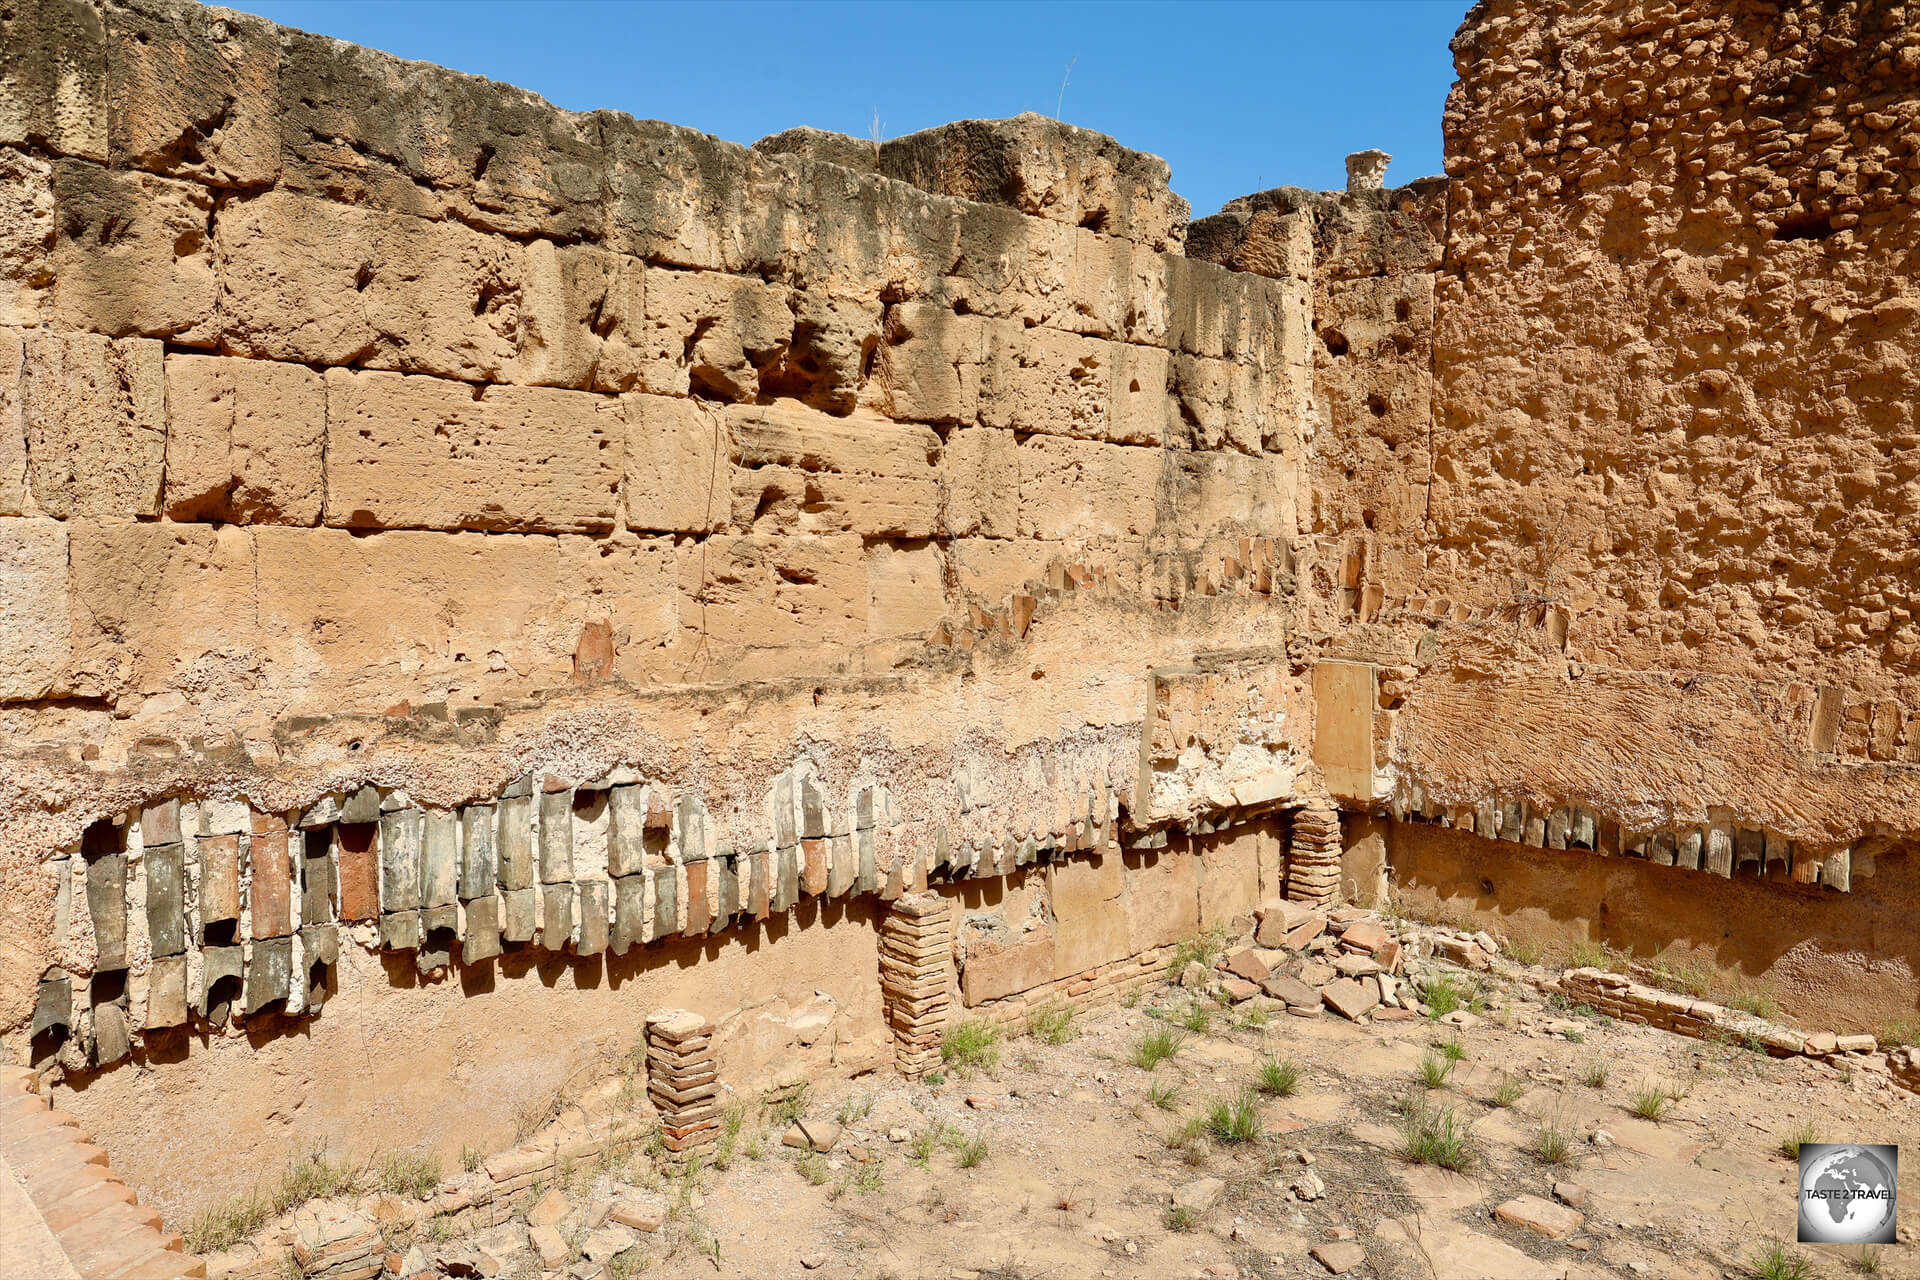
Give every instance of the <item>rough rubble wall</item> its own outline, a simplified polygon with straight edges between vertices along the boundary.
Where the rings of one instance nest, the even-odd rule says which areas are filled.
[[[747,149],[662,123],[560,111],[522,91],[174,0],[36,0],[0,15],[0,238],[0,743],[0,1025],[10,1054],[65,1075],[96,1131],[140,1143],[175,1110],[132,1111],[136,1064],[167,1063],[184,1088],[232,1084],[250,1147],[235,1183],[265,1166],[280,1099],[262,1080],[353,1078],[368,1037],[411,1035],[428,1062],[459,1064],[464,1026],[491,996],[524,1026],[453,1127],[503,1126],[657,995],[757,1027],[740,1070],[880,1036],[879,902],[941,882],[975,886],[955,957],[980,1000],[1075,985],[1273,891],[1280,845],[1224,836],[1314,787],[1307,698],[1283,645],[1293,623],[1294,480],[1311,380],[1306,287],[1185,258],[1186,210],[1158,159],[1043,118],[963,123],[880,146],[796,130]],[[1153,727],[1171,689],[1190,703],[1223,666],[1261,672],[1256,744],[1209,755],[1191,727]],[[1123,832],[1141,768],[1190,770]],[[423,1128],[445,1090],[395,1095],[396,1124]],[[864,945],[782,941],[793,922],[828,922]],[[800,990],[810,976],[833,997],[825,1041]],[[214,1134],[187,1124],[170,1141],[187,1152]],[[313,1132],[342,1140],[346,1101]]]
[[[1477,5],[1454,42],[1459,76],[1446,112],[1447,182],[1329,196],[1284,189],[1243,198],[1190,229],[1189,255],[1313,284],[1315,399],[1302,475],[1301,604],[1319,651],[1378,668],[1371,783],[1349,800],[1521,843],[1643,856],[1666,865],[1848,888],[1848,866],[1909,844],[1920,827],[1920,698],[1915,695],[1920,433],[1911,387],[1920,338],[1914,159],[1920,140],[1920,25],[1907,5],[1645,4],[1609,2]]]

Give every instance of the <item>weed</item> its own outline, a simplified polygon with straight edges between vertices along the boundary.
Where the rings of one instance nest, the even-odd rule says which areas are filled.
[[[1429,982],[1424,992],[1424,1002],[1428,1007],[1430,1018],[1437,1020],[1464,1007],[1466,1003],[1466,994],[1451,974],[1442,974]]]
[[[1262,1063],[1257,1074],[1255,1085],[1259,1092],[1271,1096],[1291,1096],[1297,1091],[1301,1075],[1299,1067],[1290,1060],[1275,1061],[1270,1060]]]
[[[1787,1249],[1782,1241],[1774,1239],[1761,1247],[1747,1264],[1748,1274],[1755,1280],[1812,1280],[1815,1274],[1811,1261],[1804,1255]]]
[[[1416,1076],[1427,1089],[1439,1089],[1446,1085],[1454,1069],[1455,1064],[1444,1057],[1430,1051],[1424,1054],[1416,1068]]]
[[[1770,998],[1760,993],[1749,991],[1741,991],[1728,998],[1726,1002],[1729,1007],[1763,1019],[1772,1020],[1778,1017],[1779,1011],[1777,1004]]]
[[[1613,950],[1600,943],[1588,940],[1584,940],[1573,945],[1570,956],[1571,966],[1577,968],[1596,968],[1606,970],[1613,970],[1621,963],[1620,958]]]
[[[1783,1156],[1790,1160],[1798,1160],[1801,1146],[1815,1141],[1815,1127],[1809,1119],[1800,1123],[1790,1130],[1779,1135],[1777,1139],[1777,1148]]]
[[[345,1194],[355,1190],[359,1182],[358,1172],[346,1162],[329,1162],[322,1149],[317,1148],[305,1157],[297,1158],[284,1170],[275,1194],[268,1201],[273,1215],[281,1214],[313,1199]]]
[[[1156,1107],[1163,1110],[1171,1110],[1177,1105],[1178,1093],[1177,1087],[1165,1081],[1156,1081],[1149,1086],[1148,1099]]]
[[[945,1123],[937,1120],[916,1134],[909,1147],[910,1162],[926,1168],[933,1153],[947,1137],[948,1129]]]
[[[1500,1083],[1490,1095],[1490,1100],[1494,1106],[1504,1108],[1511,1107],[1526,1091],[1526,1086],[1517,1079],[1503,1075]]]
[[[1920,1017],[1909,1017],[1881,1024],[1875,1028],[1875,1035],[1879,1045],[1883,1049],[1898,1045],[1920,1045]]]
[[[1177,980],[1188,963],[1196,962],[1209,969],[1224,949],[1229,934],[1224,926],[1216,926],[1193,937],[1176,944],[1166,972],[1169,981]]]
[[[945,1076],[943,1072],[934,1071],[926,1074],[923,1078],[925,1083],[930,1087],[937,1087],[945,1083]]]
[[[1026,1022],[1028,1035],[1050,1045],[1060,1045],[1068,1042],[1078,1034],[1073,1024],[1073,1009],[1063,1001],[1053,1001],[1030,1010]]]
[[[1196,1223],[1196,1216],[1189,1207],[1182,1205],[1174,1205],[1169,1207],[1164,1216],[1164,1224],[1167,1230],[1178,1233],[1186,1233],[1194,1230]]]
[[[745,1106],[736,1100],[728,1103],[722,1112],[722,1122],[720,1136],[715,1145],[713,1163],[716,1169],[724,1170],[730,1168],[739,1151],[745,1118]]]
[[[1654,985],[1699,999],[1707,998],[1711,989],[1711,975],[1704,969],[1693,965],[1671,964],[1663,958],[1657,958],[1647,973],[1648,980]]]
[[[1544,1163],[1557,1166],[1573,1163],[1573,1137],[1571,1128],[1560,1113],[1544,1117],[1535,1138],[1532,1152]]]
[[[1266,1006],[1250,1003],[1242,1012],[1234,1017],[1233,1024],[1237,1028],[1264,1028],[1271,1018]]]
[[[1205,1033],[1209,1029],[1211,1021],[1211,1011],[1199,1001],[1194,1001],[1188,1005],[1180,1020],[1181,1024],[1187,1031],[1197,1034]]]
[[[943,1038],[941,1052],[943,1061],[958,1070],[973,1070],[992,1071],[1000,1062],[1000,1031],[997,1025],[984,1019],[970,1019],[948,1028]]]
[[[1451,1063],[1457,1063],[1464,1060],[1467,1055],[1463,1044],[1459,1040],[1455,1039],[1444,1042],[1436,1047],[1441,1055]]]
[[[975,1168],[984,1161],[989,1153],[989,1145],[986,1137],[978,1135],[969,1139],[965,1139],[956,1146],[957,1164],[962,1168]]]
[[[429,1240],[438,1243],[443,1243],[455,1237],[458,1233],[458,1229],[452,1217],[442,1215],[436,1215],[427,1220],[427,1233]]]
[[[770,1115],[779,1126],[789,1126],[805,1116],[813,1102],[811,1081],[802,1080],[787,1088],[770,1107]]]
[[[184,1233],[186,1253],[202,1255],[228,1249],[258,1232],[273,1215],[271,1208],[255,1191],[231,1197],[199,1213],[188,1225]]]
[[[793,1157],[793,1166],[810,1185],[819,1186],[829,1182],[829,1171],[824,1157],[819,1153],[810,1150]]]
[[[482,1152],[476,1147],[470,1144],[463,1144],[461,1151],[461,1164],[463,1172],[472,1173],[480,1168],[484,1160]]]
[[[1673,1100],[1665,1088],[1652,1082],[1646,1082],[1636,1091],[1630,1103],[1630,1108],[1634,1114],[1642,1118],[1658,1122],[1665,1116]]]
[[[1580,1082],[1590,1088],[1601,1089],[1607,1084],[1610,1074],[1610,1064],[1603,1058],[1591,1058],[1582,1065],[1580,1072]]]
[[[880,1191],[884,1185],[884,1173],[881,1163],[877,1160],[871,1160],[861,1166],[851,1181],[852,1189],[859,1194],[868,1195]]]
[[[612,1280],[631,1280],[645,1270],[648,1264],[646,1256],[638,1249],[630,1248],[614,1256],[609,1262],[609,1272]]]
[[[1468,1172],[1476,1162],[1476,1153],[1470,1142],[1468,1132],[1452,1107],[1432,1108],[1422,1104],[1417,1106],[1401,1121],[1402,1156],[1415,1163],[1431,1164],[1457,1172]]]
[[[1181,1048],[1182,1040],[1176,1033],[1166,1027],[1157,1027],[1146,1034],[1133,1050],[1131,1058],[1134,1065],[1150,1072],[1163,1062],[1175,1055]]]
[[[1123,996],[1121,1002],[1123,1008],[1132,1009],[1138,1006],[1143,994],[1142,987],[1132,987]]]
[[[836,1120],[844,1127],[848,1127],[870,1116],[874,1106],[873,1097],[865,1095],[855,1095],[844,1099],[836,1111]]]
[[[1544,958],[1545,950],[1542,945],[1534,941],[1522,939],[1511,941],[1506,948],[1507,955],[1519,964],[1530,967],[1539,965]]]
[[[1884,1263],[1883,1250],[1876,1246],[1864,1246],[1855,1259],[1855,1268],[1863,1275],[1873,1276],[1881,1274]]]
[[[1569,1028],[1562,1032],[1564,1038],[1570,1043],[1579,1044],[1585,1044],[1585,1036],[1583,1032],[1577,1029]]]
[[[1245,1091],[1233,1099],[1216,1100],[1209,1106],[1206,1117],[1206,1130],[1214,1139],[1227,1144],[1240,1144],[1257,1140],[1263,1131],[1257,1108],[1256,1099],[1252,1091]]]

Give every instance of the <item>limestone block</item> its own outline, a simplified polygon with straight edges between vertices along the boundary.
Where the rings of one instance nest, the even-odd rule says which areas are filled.
[[[1017,332],[1019,326],[974,315],[957,315],[948,307],[929,303],[907,302],[889,308],[887,329],[875,363],[874,377],[879,401],[887,415],[897,420],[941,424],[974,425],[979,419],[979,402],[990,351],[1007,346],[994,340],[1004,331]]]
[[[159,342],[139,339],[116,340],[97,335],[36,332],[25,336],[20,396],[30,494],[44,513],[64,518],[76,516],[151,517],[159,514],[166,436],[163,349]]]
[[[1166,453],[1161,466],[1161,502],[1171,511],[1178,512],[1183,531],[1211,533],[1229,529],[1269,534],[1290,529],[1296,496],[1294,469],[1282,458],[1272,455],[1251,455],[1222,451],[1177,450]]]
[[[1125,871],[1120,854],[1113,852],[1055,862],[1048,866],[1048,894],[1055,922],[1054,978],[1080,973],[1129,954],[1130,917],[1120,902],[1125,886]]]
[[[0,329],[0,517],[38,513],[27,488],[27,452],[22,400],[25,349],[21,333],[10,329]]]
[[[738,406],[727,409],[726,422],[735,460],[731,484],[733,526],[758,532],[782,530],[813,533],[856,532],[870,536],[929,537],[936,531],[940,501],[938,461],[941,445],[938,435],[924,427],[895,424],[879,417],[857,413],[844,419],[785,402],[772,406]]]
[[[124,0],[109,11],[110,40],[107,61],[110,147],[115,164],[187,178],[216,187],[270,185],[279,174],[279,124],[276,97],[280,58],[280,30],[268,21],[233,10],[208,8],[166,0]]]
[[[725,659],[747,674],[769,663],[768,669],[780,669],[775,651],[804,646],[824,652],[857,643],[866,635],[869,583],[861,538],[851,533],[819,536],[715,535],[698,546],[682,548],[680,556],[682,642],[706,645],[715,659]]]
[[[274,191],[226,206],[216,222],[214,244],[222,284],[217,323],[224,347],[242,356],[323,364],[345,364],[474,380],[506,381],[515,376],[525,303],[524,260],[518,244],[461,226],[305,198],[285,191]]]
[[[1192,222],[1185,250],[1189,258],[1214,263],[1236,271],[1278,278],[1311,279],[1313,260],[1313,218],[1309,209],[1282,207],[1272,202],[1253,205],[1254,197],[1244,197],[1231,202],[1218,214]]]
[[[0,324],[34,327],[41,322],[53,280],[52,255],[55,238],[51,164],[35,155],[0,147]]]
[[[595,113],[606,154],[608,191],[607,222],[608,248],[673,267],[744,272],[777,265],[801,236],[798,171],[792,157],[758,155],[744,147],[676,125],[633,119],[612,111]]]
[[[1188,939],[1200,931],[1199,903],[1196,858],[1166,852],[1126,855],[1125,900],[1129,954],[1135,954]]]
[[[260,634],[255,631],[253,538],[238,527],[159,523],[111,524],[76,523],[71,533],[71,584],[75,597],[87,600],[87,609],[72,616],[72,689],[94,696],[116,696],[124,691],[156,692],[181,681],[236,680],[257,668]]]
[[[557,245],[547,240],[535,240],[524,246],[525,291],[516,381],[599,391],[629,391],[641,386],[645,369],[646,271],[639,260],[589,245]]]
[[[559,575],[535,625],[559,649],[576,655],[583,627],[592,620],[608,621],[613,628],[614,673],[625,678],[643,681],[654,677],[653,663],[659,647],[674,638],[680,625],[677,585],[681,552],[669,538],[651,538],[620,531],[605,537],[566,535],[559,538]]]
[[[86,0],[49,0],[9,10],[0,22],[0,143],[18,145],[30,142],[56,154],[78,156],[103,161],[108,158],[108,139],[106,26],[99,6]]]
[[[946,502],[944,514],[945,532],[954,537],[1015,538],[1019,530],[1019,452],[1015,432],[985,428],[972,428],[950,431],[941,458],[941,474],[945,484]]]
[[[1260,900],[1258,835],[1253,828],[1244,826],[1234,831],[1196,840],[1200,855],[1199,888],[1201,927],[1211,928],[1252,913]]]
[[[298,364],[174,354],[166,359],[167,426],[165,508],[170,519],[308,525],[318,522],[323,491],[322,452],[325,435],[325,387],[320,375]]]
[[[945,558],[938,544],[904,547],[883,543],[874,548],[868,560],[867,633],[871,639],[925,635],[936,627],[946,612],[947,603],[944,591]]]
[[[1144,244],[1163,251],[1177,251],[1184,238],[1188,216],[1187,202],[1169,190],[1170,171],[1164,159],[1126,148],[1106,136],[1030,112],[1009,119],[958,121],[888,141],[880,146],[878,171],[933,193],[1010,207],[1028,216],[1044,218]]]
[[[801,125],[766,136],[750,144],[753,151],[770,155],[788,154],[860,171],[871,171],[878,162],[878,147],[873,141]]]
[[[199,185],[137,172],[114,172],[84,161],[66,160],[54,164],[52,185],[56,236],[52,262],[54,317],[62,326],[114,335],[175,336],[199,330],[212,316],[218,290],[208,229],[213,202],[211,194]]]
[[[963,998],[969,1006],[1034,988],[1052,980],[1056,973],[1054,933],[1047,929],[1037,929],[1013,941],[1002,943],[986,939],[976,939],[968,942],[965,965],[961,973]]]
[[[467,385],[430,378],[334,369],[327,373],[326,523],[339,527],[383,527],[578,530],[606,529],[614,523],[623,436],[617,402],[588,393],[505,386],[488,388],[476,395]]]
[[[730,446],[723,417],[717,409],[698,400],[634,394],[622,397],[626,428],[624,456],[628,524],[631,528],[672,532],[701,533],[716,529],[726,520],[730,504]]]
[[[427,217],[448,217],[507,235],[596,240],[604,229],[604,169],[596,117],[564,111],[525,90],[316,35],[281,30],[279,118],[283,186],[343,201]]]
[[[1045,435],[1033,435],[1019,444],[1020,480],[1020,536],[1053,539],[1144,535],[1157,524],[1156,500],[1164,459],[1162,451]]]
[[[56,697],[65,691],[72,650],[73,631],[69,610],[68,564],[69,542],[67,526],[59,521],[29,518],[0,518],[0,598],[6,604],[0,611],[0,702]]]
[[[754,278],[701,271],[648,270],[645,294],[646,318],[639,340],[637,389],[668,395],[698,394],[729,401],[750,401],[761,393],[761,376],[783,364],[794,338],[795,322],[787,288]]]

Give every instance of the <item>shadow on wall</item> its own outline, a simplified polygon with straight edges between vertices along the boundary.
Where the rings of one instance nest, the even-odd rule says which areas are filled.
[[[1388,854],[1399,907],[1410,914],[1443,918],[1466,911],[1479,926],[1537,945],[1563,960],[1573,944],[1596,942],[1643,962],[1658,958],[1676,971],[1710,969],[1717,996],[1758,988],[1786,1012],[1841,1030],[1867,1030],[1920,1012],[1920,887],[1914,845],[1898,845],[1880,855],[1877,875],[1857,880],[1848,896],[1770,881],[1730,879],[1636,860],[1536,849],[1438,826],[1387,823]]]

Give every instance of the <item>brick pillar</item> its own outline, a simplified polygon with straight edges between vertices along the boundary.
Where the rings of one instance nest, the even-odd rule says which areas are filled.
[[[953,910],[948,902],[936,894],[910,894],[894,900],[881,924],[880,967],[885,1009],[896,1040],[896,1065],[903,1075],[916,1079],[938,1064],[943,1030],[950,1005]]]
[[[689,1160],[699,1148],[716,1140],[719,1132],[719,1089],[712,1041],[713,1025],[700,1015],[685,1010],[658,1010],[646,1018],[648,1096],[659,1113],[663,1142],[673,1159]]]
[[[1285,896],[1290,900],[1321,906],[1331,906],[1338,901],[1340,890],[1342,843],[1338,812],[1329,801],[1317,801],[1292,811],[1289,846],[1286,865]]]

